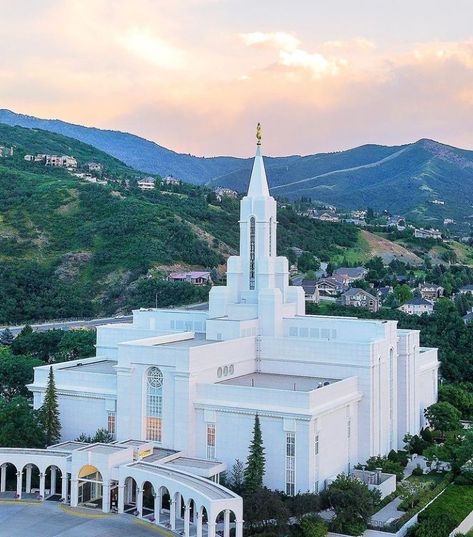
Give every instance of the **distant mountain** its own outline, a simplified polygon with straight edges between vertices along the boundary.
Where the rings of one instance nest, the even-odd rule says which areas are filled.
[[[345,151],[304,156],[264,157],[272,195],[294,199],[302,196],[344,208],[359,208],[369,206],[378,210],[386,210],[438,225],[445,217],[462,219],[473,214],[473,151],[463,150],[426,139],[422,139],[414,143],[392,147],[370,144]],[[193,184],[207,184],[211,186],[225,186],[241,191],[246,190],[253,160],[225,156],[207,158],[177,153],[132,134],[75,125],[58,120],[45,120],[19,114],[6,110],[0,110],[0,123],[42,129],[66,135],[91,145],[121,160],[131,167],[148,173],[171,174]]]

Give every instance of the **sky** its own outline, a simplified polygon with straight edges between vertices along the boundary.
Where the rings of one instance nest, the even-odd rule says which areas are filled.
[[[274,155],[303,154],[341,150],[367,143],[394,145],[411,142],[424,137],[473,150],[473,0],[169,0],[0,0],[0,107],[44,118],[56,118],[85,125],[131,132],[180,152],[211,156],[223,154],[248,157],[254,150],[256,122],[262,122],[264,153]]]

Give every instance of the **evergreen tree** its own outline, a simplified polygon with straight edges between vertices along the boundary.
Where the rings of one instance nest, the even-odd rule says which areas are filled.
[[[3,345],[10,345],[13,341],[14,337],[12,333],[9,328],[5,328],[0,334],[0,344]]]
[[[256,413],[253,432],[253,438],[249,448],[249,454],[247,459],[247,463],[244,476],[245,478],[245,488],[246,492],[254,492],[263,486],[263,479],[265,471],[265,458],[264,449],[259,417]]]
[[[52,365],[49,371],[48,382],[46,390],[45,397],[41,410],[42,418],[46,434],[46,441],[48,446],[59,441],[61,428],[55,383]]]

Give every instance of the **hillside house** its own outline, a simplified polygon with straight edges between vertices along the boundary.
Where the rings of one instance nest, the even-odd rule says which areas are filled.
[[[317,284],[319,292],[319,297],[336,297],[341,293],[346,290],[346,286],[341,279],[334,277],[321,278],[323,279],[318,280]]]
[[[318,286],[316,280],[303,280],[301,285],[304,290],[305,300],[307,302],[318,304],[320,299]]]
[[[468,312],[463,316],[463,320],[465,324],[467,324],[473,321],[473,307],[471,308],[470,308]]]
[[[45,165],[48,166],[56,167],[73,168],[77,168],[78,162],[74,157],[66,155],[45,155]]]
[[[459,290],[459,291],[461,294],[465,294],[469,293],[473,294],[473,284],[469,284],[462,286]]]
[[[444,287],[435,284],[425,283],[423,284],[419,284],[419,291],[422,298],[432,301],[438,299],[444,295]]]
[[[0,146],[0,158],[12,157],[14,153],[14,148],[12,147]]]
[[[426,229],[420,228],[414,230],[414,238],[439,240],[443,237],[442,236],[440,231],[435,229]]]
[[[398,308],[400,310],[410,315],[421,315],[425,313],[429,314],[433,313],[434,307],[433,302],[428,300],[421,297],[415,297],[410,300]]]
[[[190,271],[188,272],[174,272],[170,273],[168,277],[168,281],[172,281],[176,282],[180,281],[187,282],[191,283],[195,285],[208,285],[212,283],[210,272],[204,271]]]
[[[138,187],[142,190],[151,190],[155,188],[155,184],[156,180],[152,177],[148,176],[137,181],[137,183]]]
[[[388,295],[393,292],[393,287],[391,286],[383,286],[385,287],[380,287],[376,289],[377,297],[381,304],[382,304]],[[373,292],[375,291],[374,289]]]
[[[352,283],[357,280],[364,280],[369,271],[363,267],[340,267],[333,272],[333,276],[341,280],[344,285],[348,285]]]
[[[173,175],[168,175],[161,180],[162,185],[172,185],[177,186],[181,185],[181,180],[172,176]]]
[[[96,172],[101,173],[103,170],[103,165],[99,163],[95,162],[90,162],[86,165],[88,169],[88,170],[92,172]]]
[[[366,309],[372,312],[377,312],[380,306],[378,298],[369,292],[365,290],[358,288],[350,288],[339,297],[338,302],[342,305],[346,306]]]
[[[221,201],[222,198],[226,197],[228,198],[237,199],[238,195],[239,194],[235,191],[231,189],[222,187],[216,187],[214,191],[216,195],[218,200]]]

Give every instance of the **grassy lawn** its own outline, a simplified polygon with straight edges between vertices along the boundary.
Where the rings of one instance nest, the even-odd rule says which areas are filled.
[[[448,487],[443,494],[442,494],[420,515],[420,519],[424,519],[435,514],[441,514],[449,515],[455,521],[457,526],[473,509],[473,486],[463,485],[457,485],[453,484]]]
[[[433,472],[432,473],[421,475],[423,476],[416,476],[412,475],[407,478],[409,482],[410,481],[414,483],[419,483],[428,484],[432,488],[435,486],[444,478],[445,474]]]

